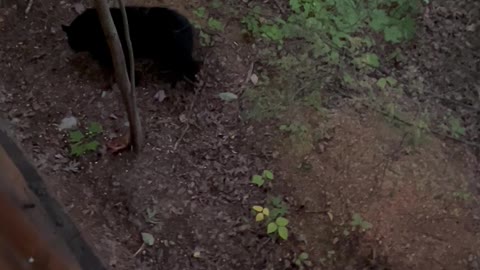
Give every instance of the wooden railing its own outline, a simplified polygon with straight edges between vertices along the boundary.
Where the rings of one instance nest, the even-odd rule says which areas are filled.
[[[101,270],[105,269],[84,240],[81,234],[63,210],[59,203],[50,196],[45,184],[35,169],[9,137],[0,129],[0,270]]]

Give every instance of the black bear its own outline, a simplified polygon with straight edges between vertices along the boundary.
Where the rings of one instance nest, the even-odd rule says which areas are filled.
[[[192,57],[193,45],[193,29],[188,19],[175,11],[167,8],[159,7],[146,8],[129,6],[126,10],[129,24],[130,35],[135,59],[150,59],[154,61],[156,66],[164,70],[169,70],[173,74],[171,86],[175,87],[177,81],[183,79],[194,83],[201,64]],[[87,51],[105,67],[112,68],[112,61],[108,45],[95,9],[89,8],[75,18],[69,26],[62,25],[62,28],[67,35],[69,46],[76,52]],[[128,57],[121,11],[117,8],[111,8],[110,11],[120,39],[126,58],[128,68]]]

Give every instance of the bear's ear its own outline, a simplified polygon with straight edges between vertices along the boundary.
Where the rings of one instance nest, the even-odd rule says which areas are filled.
[[[69,26],[65,25],[62,24],[62,29],[64,32],[68,32],[69,28]]]

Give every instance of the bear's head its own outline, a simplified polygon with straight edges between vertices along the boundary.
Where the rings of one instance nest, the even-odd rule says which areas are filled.
[[[62,25],[62,30],[66,33],[69,46],[76,52],[79,52],[88,50],[89,46],[89,36],[86,29],[85,30],[79,29],[73,26]]]

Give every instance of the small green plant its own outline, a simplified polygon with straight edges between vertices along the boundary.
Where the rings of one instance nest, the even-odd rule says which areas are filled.
[[[281,239],[286,240],[288,239],[288,230],[287,226],[289,222],[284,216],[287,212],[287,209],[284,203],[280,197],[274,197],[270,199],[268,205],[271,207],[265,207],[256,205],[252,207],[256,222],[265,222],[267,229],[267,234],[271,234],[276,233]]]
[[[287,240],[289,235],[287,226],[289,222],[287,218],[282,217],[278,217],[273,221],[269,222],[267,226],[267,234],[271,234],[277,232],[278,236],[283,240]]]
[[[196,9],[192,12],[198,17],[201,18],[205,18],[206,16],[206,11],[205,7],[200,7]]]
[[[284,132],[288,134],[291,145],[291,149],[300,155],[309,153],[313,148],[315,128],[311,127],[309,123],[303,123],[296,122],[289,124],[280,126],[279,129]],[[300,103],[305,106],[309,103]],[[305,169],[306,167],[301,168]]]
[[[262,187],[267,181],[271,181],[274,179],[273,172],[269,170],[264,170],[262,174],[263,175],[256,175],[252,176],[251,181],[251,183],[257,185],[258,187]]]
[[[385,1],[381,1],[385,5],[389,5],[387,9],[379,9],[378,7],[372,10],[370,14],[369,27],[375,31],[383,34],[385,41],[393,43],[399,43],[402,41],[411,39],[415,33],[415,22],[412,16],[420,10],[420,1],[412,0],[403,0]]]
[[[222,7],[222,2],[219,0],[213,0],[210,4],[211,7],[215,9],[217,9],[221,7]]]
[[[372,53],[366,53],[358,57],[354,58],[353,63],[359,68],[365,68],[369,67],[372,68],[376,68],[380,67],[380,62],[379,58],[376,54]]]
[[[286,125],[282,125],[278,128],[282,131],[294,134],[300,134],[308,132],[308,128],[305,125],[297,123],[291,123],[293,124]]]
[[[427,123],[423,120],[421,119],[417,119],[413,124],[411,131],[410,137],[410,141],[414,147],[418,146],[425,140],[426,136],[430,130]]]
[[[357,230],[361,231],[365,231],[372,228],[373,227],[372,224],[364,220],[363,219],[360,214],[356,213],[352,215],[352,220],[350,223],[352,230],[353,231]]]
[[[376,84],[381,90],[385,90],[388,87],[395,87],[397,83],[397,80],[392,77],[388,76],[389,77],[381,78],[376,82]]]
[[[258,7],[254,7],[247,16],[242,19],[242,23],[246,26],[247,30],[254,35],[263,37],[265,39],[275,42],[279,43],[283,43],[285,35],[281,28],[281,24],[284,23],[281,19],[277,19],[273,22],[265,20],[261,16],[261,9]]]
[[[153,235],[149,233],[145,232],[142,232],[141,235],[143,243],[144,244],[149,246],[153,246],[155,242],[155,239]]]
[[[256,216],[255,218],[257,222],[264,221],[262,220],[266,219],[264,218],[269,216],[269,212],[270,213],[268,208],[260,206],[253,206],[252,209],[256,212]]]
[[[209,28],[213,29],[211,30],[219,31],[223,32],[224,31],[224,27],[223,23],[218,20],[213,18],[209,18],[207,23],[208,23]]]
[[[87,127],[87,131],[84,133],[79,130],[71,131],[69,134],[70,154],[76,157],[82,156],[89,152],[96,152],[101,143],[94,139],[95,137],[103,132],[103,128],[99,123],[93,122]]]
[[[466,128],[462,127],[460,120],[458,118],[451,116],[448,121],[449,126],[448,127],[450,133],[452,137],[457,139],[465,135],[465,129]]]
[[[287,38],[302,38],[312,45],[311,49],[317,57],[319,56],[337,54],[331,50],[345,48],[351,51],[356,51],[364,45],[368,47],[372,42],[369,37],[363,38],[353,35],[363,29],[371,29],[376,32],[382,33],[385,41],[392,43],[398,43],[412,38],[415,33],[415,22],[413,17],[422,10],[420,0],[327,0],[290,0],[289,4],[292,11],[286,21],[277,18],[269,20],[262,18],[260,7],[254,7],[242,22],[252,34],[261,36],[268,40],[280,42]]]
[[[212,46],[214,43],[210,35],[209,34],[204,32],[205,31],[200,31],[199,35],[200,37],[200,45],[204,47]]]
[[[472,199],[472,194],[468,192],[462,191],[455,191],[457,192],[453,192],[453,196],[458,199],[465,201],[468,201]]]
[[[147,223],[156,224],[160,223],[160,221],[156,219],[157,211],[155,209],[147,208],[146,210],[146,214],[145,218]]]
[[[309,259],[309,254],[305,252],[301,252],[303,253],[300,253],[296,260],[295,258],[294,264],[301,270],[305,269],[305,266],[310,267],[313,265],[312,263]]]
[[[269,205],[271,210],[270,212],[270,216],[272,219],[276,219],[278,217],[284,216],[287,214],[288,210],[287,205],[285,204],[280,196],[276,196],[269,199],[268,205]]]

